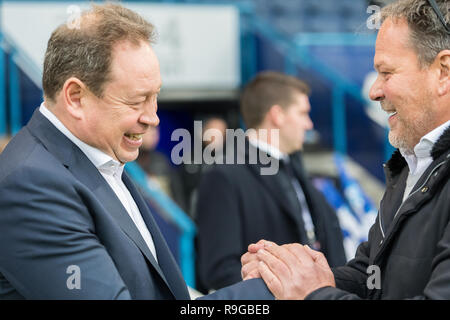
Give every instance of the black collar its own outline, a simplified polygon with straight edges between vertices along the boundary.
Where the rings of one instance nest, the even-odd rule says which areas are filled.
[[[450,128],[449,126],[440,137],[433,147],[431,153],[433,160],[435,160],[441,156],[450,149]],[[391,175],[394,176],[400,173],[407,164],[406,160],[404,158],[401,154],[398,148],[393,154],[390,160],[385,164],[391,172]]]

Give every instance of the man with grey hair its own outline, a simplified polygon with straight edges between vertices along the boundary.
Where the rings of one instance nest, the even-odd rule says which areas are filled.
[[[191,299],[178,266],[144,200],[131,180],[123,171],[125,162],[136,160],[143,135],[150,127],[158,125],[157,108],[157,96],[161,86],[159,62],[151,45],[153,26],[134,12],[119,5],[109,4],[96,6],[82,14],[79,28],[70,28],[66,25],[59,26],[50,37],[45,57],[43,76],[44,101],[34,113],[28,124],[14,137],[0,156],[0,299]],[[216,294],[213,298],[245,298],[246,289],[250,289],[252,298],[258,298],[258,286],[247,282],[239,285],[240,291],[227,290]]]
[[[450,107],[450,0],[398,0],[381,10],[382,25],[377,37],[374,65],[379,75],[370,92],[370,99],[380,101],[382,107],[389,115],[389,141],[398,149],[385,165],[386,181],[387,185],[376,222],[370,230],[368,241],[361,244],[357,250],[355,258],[342,267],[331,269],[322,254],[300,244],[290,244],[282,246],[263,240],[249,246],[249,252],[242,257],[242,272],[245,279],[262,277],[277,299],[450,299]]]

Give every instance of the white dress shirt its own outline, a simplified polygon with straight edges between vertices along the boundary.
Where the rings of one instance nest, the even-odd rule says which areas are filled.
[[[99,171],[118,198],[136,226],[151,252],[157,261],[157,258],[155,246],[151,235],[133,198],[122,180],[122,176],[124,165],[115,160],[111,157],[100,150],[85,143],[72,134],[58,118],[42,103],[39,110],[52,124],[77,146],[78,146],[81,150]]]
[[[405,193],[404,191],[403,202],[407,198],[415,185],[426,170],[433,161],[431,154],[433,146],[437,141],[445,130],[450,126],[450,121],[447,122],[436,128],[421,138],[419,143],[415,146],[413,150],[413,154],[406,153],[404,149],[400,149],[400,151],[407,163],[409,168],[409,172],[406,184]]]

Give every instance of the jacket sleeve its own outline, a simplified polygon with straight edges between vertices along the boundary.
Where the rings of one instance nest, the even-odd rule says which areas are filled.
[[[197,224],[198,232],[197,237],[198,259],[198,271],[200,280],[205,290],[218,289],[232,284],[242,280],[241,275],[241,265],[240,258],[242,254],[247,248],[242,248],[241,231],[242,230],[238,200],[235,187],[226,174],[219,169],[213,168],[203,176],[199,185],[197,207]]]
[[[344,300],[363,299],[367,298],[368,293],[367,280],[368,276],[367,269],[369,266],[369,258],[371,241],[374,233],[378,227],[378,217],[370,230],[368,240],[359,245],[355,255],[355,258],[349,261],[346,265],[332,269],[335,278],[336,288],[330,287],[321,288],[309,294],[306,298],[308,300]]]
[[[432,264],[432,270],[430,279],[424,289],[423,294],[412,297],[406,299],[421,300],[429,299],[442,300],[446,300],[450,299],[450,290],[448,285],[450,282],[450,221],[446,227],[444,234],[437,246],[437,253],[434,258]],[[357,285],[351,283],[350,278],[357,279],[356,275],[355,262],[351,261],[349,266],[346,266],[333,271],[335,275],[336,279],[337,288],[327,287],[321,288],[308,295],[307,299],[311,300],[334,299],[359,299],[362,297],[354,294],[357,290]],[[361,268],[364,264],[359,264],[359,270]],[[348,267],[353,267],[353,269],[348,269]],[[361,274],[361,280],[363,280],[362,273]],[[357,260],[359,255],[357,254]]]
[[[198,298],[198,300],[274,300],[274,297],[267,287],[264,281],[260,278],[257,278],[239,282],[235,284],[218,290],[213,293]]]
[[[63,177],[51,170],[44,171],[31,166],[13,172],[3,179],[0,184],[0,272],[14,290],[27,299],[130,299],[130,295],[110,256],[97,237],[94,222],[87,206],[76,189],[75,184],[67,183],[67,179],[74,179],[68,176]]]
[[[450,281],[450,222],[448,222],[444,232],[443,236],[437,245],[437,253],[432,262],[432,273],[429,281],[425,287],[423,295],[418,296],[411,298],[416,300],[427,299],[441,299],[450,300],[450,289],[449,285]]]

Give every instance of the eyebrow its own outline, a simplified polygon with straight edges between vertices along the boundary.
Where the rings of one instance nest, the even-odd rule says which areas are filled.
[[[145,96],[152,95],[156,93],[157,94],[159,94],[161,90],[161,86],[160,86],[157,91],[149,90],[142,91],[138,91],[133,94],[133,96]]]
[[[374,68],[376,71],[380,71],[378,70],[382,67],[386,67],[387,65],[385,61],[382,61],[376,64],[374,64]]]

